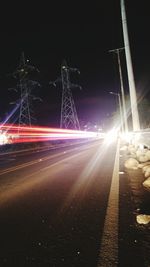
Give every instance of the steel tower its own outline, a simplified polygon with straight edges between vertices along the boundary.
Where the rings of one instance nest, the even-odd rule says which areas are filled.
[[[80,73],[78,69],[68,67],[66,62],[65,59],[62,63],[61,68],[61,77],[57,78],[54,82],[50,82],[49,84],[53,84],[55,87],[57,82],[61,82],[62,86],[62,92],[61,109],[60,128],[81,130],[80,129],[80,126],[76,109],[72,93],[71,88],[75,87],[79,87],[81,90],[81,86],[80,86],[76,84],[72,84],[70,81],[70,73],[73,72],[77,72],[78,74]]]
[[[80,129],[80,125],[79,122],[75,105],[72,94],[71,89],[73,87],[78,87],[80,86],[71,83],[70,80],[70,72],[80,72],[75,68],[69,68],[67,65],[66,61],[64,60],[61,66],[61,70],[62,88],[62,96],[61,113],[60,128],[64,128],[75,129],[79,130]]]
[[[19,125],[27,125],[31,126],[32,122],[34,118],[32,116],[33,112],[32,107],[32,100],[36,98],[31,94],[33,87],[38,86],[39,86],[39,83],[35,81],[30,80],[29,78],[29,74],[33,71],[38,71],[35,67],[28,64],[28,59],[26,62],[25,57],[23,52],[21,55],[19,67],[17,69],[13,74],[14,77],[19,79],[19,83],[18,85],[21,95],[19,103],[20,106],[19,121],[18,120]]]

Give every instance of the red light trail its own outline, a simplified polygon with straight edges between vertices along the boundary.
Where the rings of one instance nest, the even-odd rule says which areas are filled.
[[[96,132],[81,131],[79,130],[66,129],[42,127],[37,126],[35,127],[13,125],[9,124],[4,124],[6,125],[0,125],[0,129],[2,134],[3,134],[7,137],[8,143],[15,143],[34,142],[42,141],[57,140],[73,139],[90,138],[94,138],[98,137],[98,133]]]

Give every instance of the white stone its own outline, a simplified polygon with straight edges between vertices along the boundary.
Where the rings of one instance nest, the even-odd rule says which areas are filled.
[[[145,165],[142,163],[141,162],[138,166],[138,168],[142,169]]]
[[[130,158],[125,161],[124,166],[128,169],[137,169],[139,164],[139,163],[136,159],[132,158]]]
[[[132,144],[129,144],[128,147],[129,150],[134,148],[136,147]]]
[[[147,165],[146,172],[150,172],[150,165]]]
[[[137,158],[136,153],[133,153],[133,151],[130,155],[131,157],[136,159]]]
[[[142,163],[147,162],[149,160],[147,156],[146,155],[142,155],[138,157],[138,160]]]
[[[146,170],[146,173],[145,171],[144,175],[146,178],[150,177],[150,171]]]
[[[148,168],[149,170],[150,165],[146,165],[142,168],[143,172],[143,173],[147,171]]]
[[[136,153],[137,149],[134,147],[129,147],[128,150],[130,153]]]
[[[150,191],[150,177],[143,182],[143,186],[149,191]]]
[[[141,214],[136,216],[137,223],[142,224],[146,224],[150,223],[150,215]]]
[[[144,154],[143,150],[139,149],[136,151],[137,158],[138,157],[145,155]]]
[[[148,150],[145,155],[149,158],[147,159],[150,160],[150,150]]]

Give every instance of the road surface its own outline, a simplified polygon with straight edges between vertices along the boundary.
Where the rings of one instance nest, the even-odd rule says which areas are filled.
[[[123,262],[126,257],[127,248],[123,253],[124,248],[122,242],[118,242],[122,237],[119,233],[121,229],[119,223],[119,156],[117,143],[109,144],[103,143],[101,139],[97,141],[65,147],[65,146],[54,150],[30,152],[29,151],[19,154],[6,155],[1,157],[0,180],[0,238],[1,242],[0,261],[0,266],[27,266],[73,267],[128,266]],[[121,253],[119,246],[121,243]]]

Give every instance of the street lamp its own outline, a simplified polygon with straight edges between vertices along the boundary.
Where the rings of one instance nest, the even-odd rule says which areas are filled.
[[[123,134],[124,131],[123,122],[123,115],[121,101],[120,93],[110,92],[109,93],[118,97],[119,108],[120,114],[121,130]]]
[[[134,76],[133,71],[132,61],[131,56],[129,39],[128,34],[128,30],[126,17],[126,13],[124,0],[122,0],[120,1],[121,7],[122,26],[123,30],[124,43],[126,58],[127,68],[129,85],[130,97],[131,103],[131,107],[133,126],[133,131],[137,131],[140,130],[140,126],[138,108],[137,97],[136,92]]]
[[[125,100],[124,88],[123,83],[123,79],[121,66],[120,57],[120,51],[124,50],[124,48],[119,48],[117,49],[109,50],[109,52],[115,52],[117,55],[118,64],[119,70],[120,82],[120,86],[122,98],[122,118],[124,123],[124,127],[126,134],[128,131],[127,115],[126,109]]]

